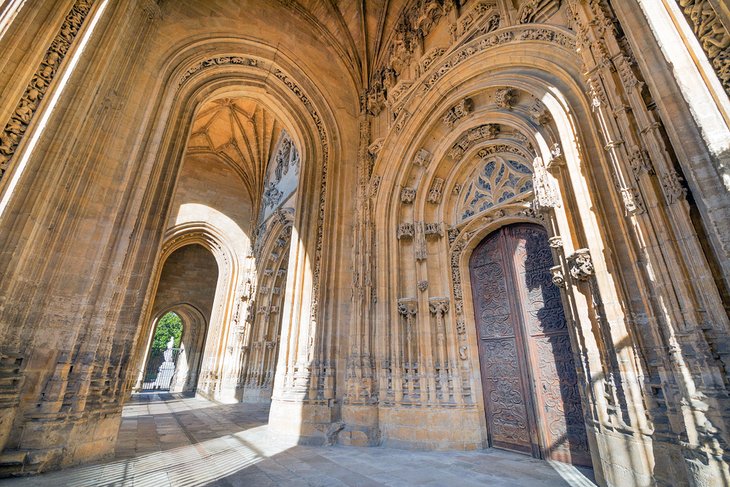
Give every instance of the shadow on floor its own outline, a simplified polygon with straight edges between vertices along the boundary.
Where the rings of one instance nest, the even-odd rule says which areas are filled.
[[[224,405],[180,394],[136,394],[125,407],[114,459],[105,463],[77,467],[28,478],[4,480],[1,485],[18,486],[142,486],[155,487],[178,486],[190,487],[199,486],[423,486],[590,486],[595,485],[580,470],[568,465],[550,463],[525,456],[493,449],[467,452],[431,452],[400,450],[390,448],[324,447],[296,445],[291,440],[272,435],[267,428],[268,406],[242,404]]]

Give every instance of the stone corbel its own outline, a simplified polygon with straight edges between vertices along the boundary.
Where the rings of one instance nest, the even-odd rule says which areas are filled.
[[[428,150],[424,149],[420,149],[415,155],[413,160],[413,164],[420,167],[427,167],[431,160],[432,154]]]
[[[429,299],[429,312],[438,318],[443,319],[443,316],[448,312],[450,303],[449,298],[441,297],[434,297]]]
[[[398,240],[409,240],[413,239],[414,235],[414,227],[413,223],[400,223],[397,229],[397,234],[396,236]]]
[[[567,259],[570,274],[573,279],[577,281],[588,281],[594,274],[594,269],[591,256],[589,250],[585,248],[576,250],[572,255],[570,255]]]
[[[416,194],[416,189],[408,187],[405,187],[401,189],[400,199],[403,204],[412,204],[415,198]]]
[[[431,238],[435,239],[439,238],[443,236],[443,224],[439,222],[432,223],[424,223],[424,234],[426,238]]]

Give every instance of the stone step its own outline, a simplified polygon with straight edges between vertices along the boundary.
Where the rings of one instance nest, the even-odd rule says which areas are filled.
[[[12,476],[22,475],[27,457],[27,452],[15,450],[8,450],[1,453],[0,456],[0,478]]]

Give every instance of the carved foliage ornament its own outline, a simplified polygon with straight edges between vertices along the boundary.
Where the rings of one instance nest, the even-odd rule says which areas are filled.
[[[463,118],[473,111],[474,106],[473,101],[469,98],[465,98],[447,111],[443,118],[443,123],[450,129]]]
[[[707,0],[677,0],[708,58],[723,85],[726,92],[730,93],[730,34],[723,24],[711,2]]]
[[[187,69],[180,78],[178,83],[178,87],[182,86],[184,83],[196,73],[206,68],[215,66],[236,65],[240,65],[254,67],[258,67],[258,60],[251,58],[246,58],[238,56],[221,56],[201,61]]]
[[[19,144],[59,68],[61,63],[67,54],[81,27],[92,7],[94,0],[77,0],[65,18],[59,31],[54,38],[40,65],[32,77],[15,109],[0,135],[0,179],[1,181]]]
[[[561,32],[543,26],[539,28],[531,27],[518,27],[508,31],[495,32],[475,40],[457,50],[452,54],[424,81],[423,92],[430,91],[436,83],[454,68],[471,57],[492,47],[516,41],[532,40],[553,43],[572,51],[577,48],[573,38]]]
[[[497,124],[483,124],[469,130],[458,138],[451,148],[448,153],[449,157],[456,162],[461,159],[468,149],[476,143],[480,141],[494,139],[500,131],[500,126]]]

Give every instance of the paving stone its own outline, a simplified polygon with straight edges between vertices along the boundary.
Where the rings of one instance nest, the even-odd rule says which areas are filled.
[[[525,456],[497,450],[435,452],[402,450],[382,447],[310,446],[294,445],[268,433],[266,425],[268,416],[266,408],[241,404],[219,405],[201,399],[165,394],[152,397],[134,397],[125,408],[114,460],[107,462],[43,474],[32,478],[8,479],[0,483],[11,487],[108,486],[152,487],[241,486],[331,487],[472,486],[546,487],[574,485],[580,487],[594,484],[580,471],[564,465],[554,469],[549,463]],[[570,473],[571,481],[565,481],[556,470]]]

